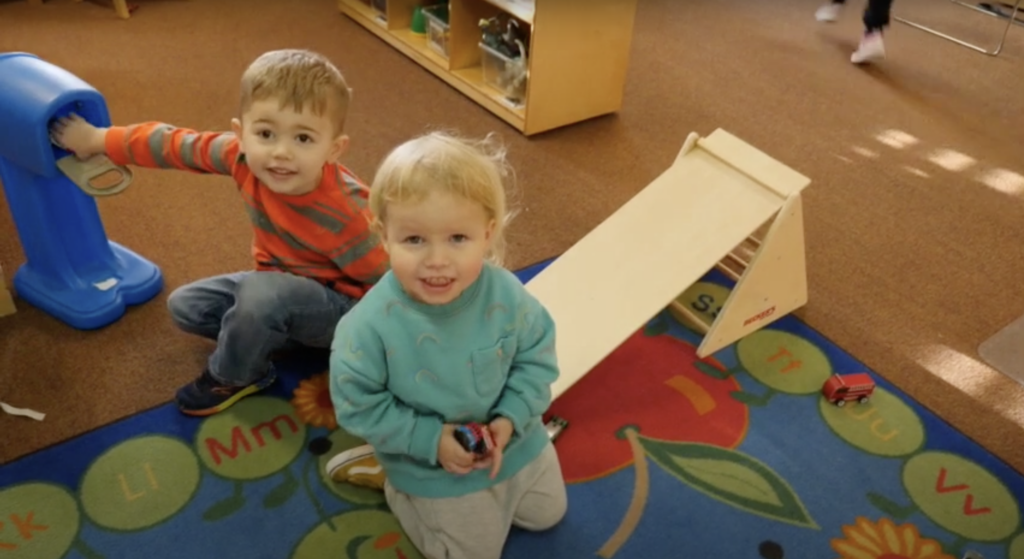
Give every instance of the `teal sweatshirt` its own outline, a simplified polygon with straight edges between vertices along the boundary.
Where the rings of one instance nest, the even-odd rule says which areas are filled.
[[[555,348],[555,328],[551,316],[510,271],[487,264],[476,281],[453,302],[433,307],[411,299],[390,271],[337,323],[330,361],[330,391],[340,427],[372,444],[391,484],[399,491],[426,498],[455,497],[482,490],[509,478],[538,456],[549,442],[541,417],[551,403],[550,386],[558,376]],[[443,423],[488,422],[499,415],[510,419],[515,432],[503,455],[503,463],[497,479],[489,479],[490,469],[480,469],[464,475],[451,474],[438,465],[437,454]]]

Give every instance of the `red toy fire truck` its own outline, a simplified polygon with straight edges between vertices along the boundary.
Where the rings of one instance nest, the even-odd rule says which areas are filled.
[[[861,404],[867,402],[875,390],[875,383],[868,373],[854,373],[852,374],[834,374],[823,384],[822,393],[829,402],[841,407],[848,401],[854,400]]]

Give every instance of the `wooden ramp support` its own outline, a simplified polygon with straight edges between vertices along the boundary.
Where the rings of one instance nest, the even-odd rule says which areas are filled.
[[[671,305],[674,312],[690,318],[705,334],[696,354],[705,357],[805,305],[807,296],[801,193],[811,180],[720,128],[704,139],[691,132],[672,166],[623,206],[528,282],[526,288],[549,309],[557,326],[556,348],[562,373],[552,389],[556,399],[660,311]],[[711,324],[675,300],[715,267],[737,282]]]

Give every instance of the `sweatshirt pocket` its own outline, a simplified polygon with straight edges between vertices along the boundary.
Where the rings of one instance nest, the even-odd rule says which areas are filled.
[[[509,369],[516,349],[515,337],[509,336],[500,339],[495,345],[488,348],[474,351],[472,356],[474,383],[479,396],[489,399],[497,399],[507,378]]]

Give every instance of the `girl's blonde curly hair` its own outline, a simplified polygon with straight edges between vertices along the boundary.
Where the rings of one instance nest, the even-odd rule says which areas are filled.
[[[372,225],[379,234],[387,220],[387,205],[394,203],[417,203],[433,193],[448,193],[482,205],[488,220],[495,222],[488,260],[502,266],[505,255],[505,227],[513,216],[509,211],[506,193],[506,181],[513,175],[506,159],[506,150],[500,146],[493,135],[477,140],[466,139],[446,132],[432,132],[404,143],[393,150],[382,162],[372,183],[369,198]]]

